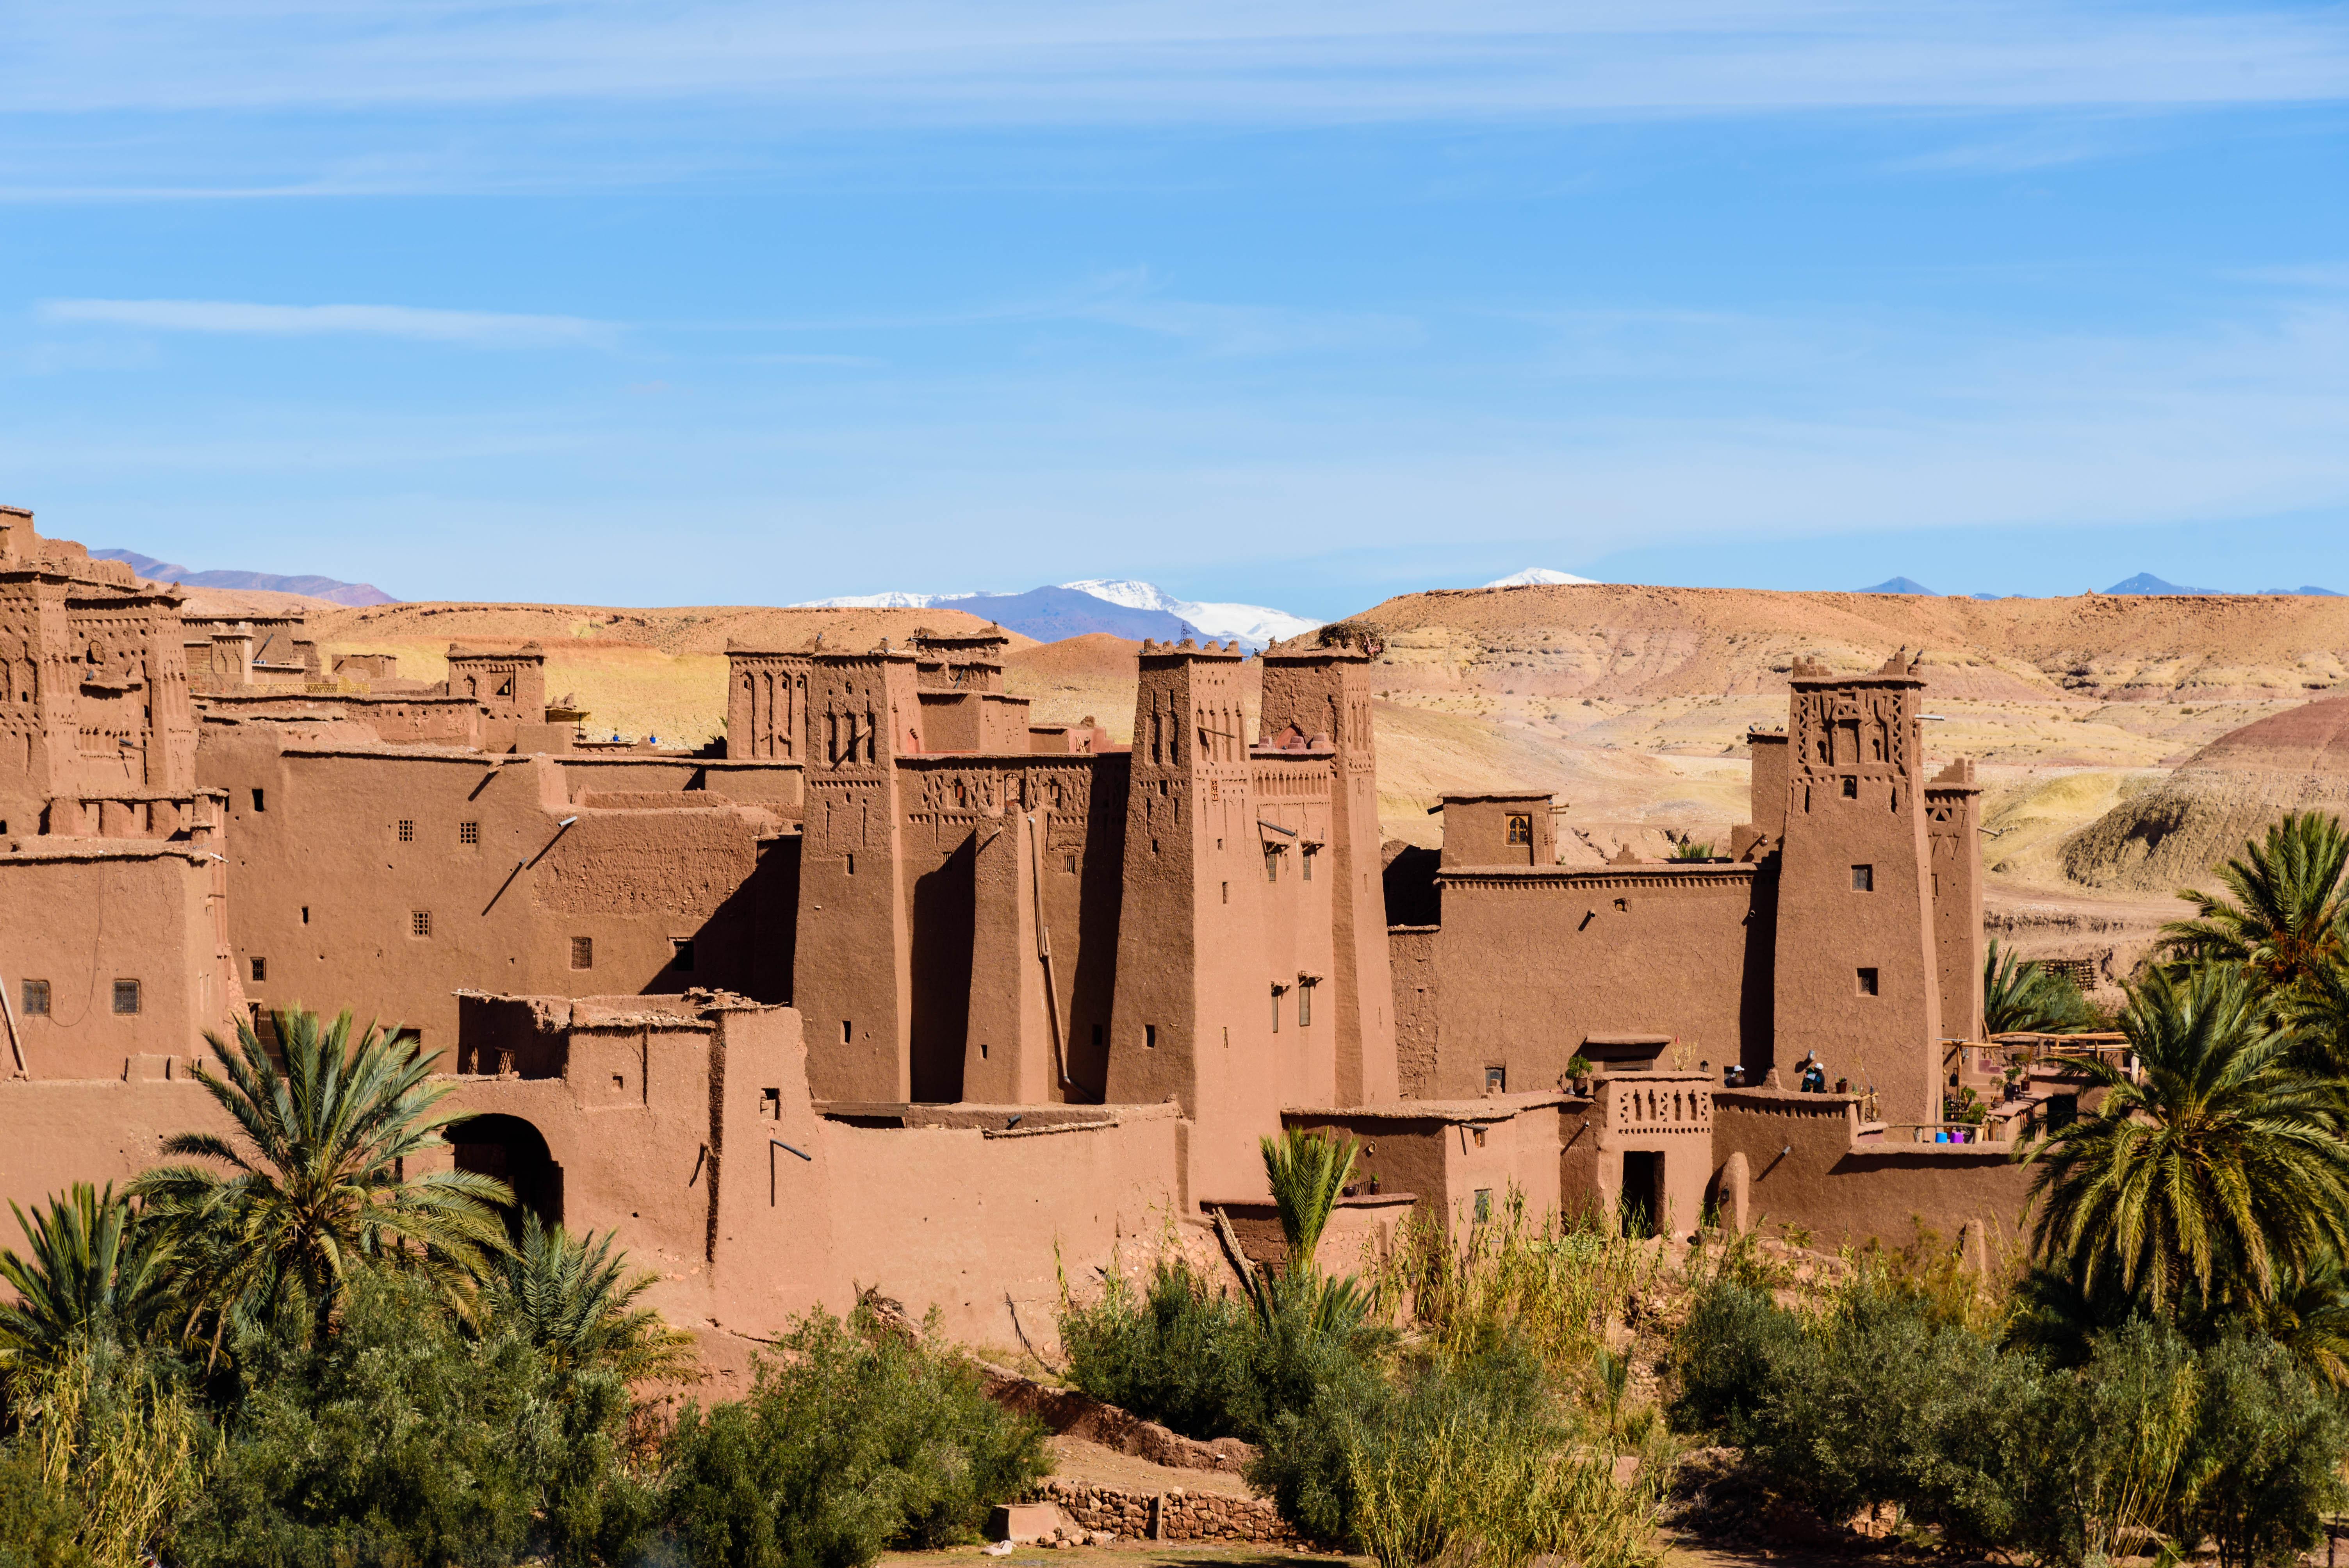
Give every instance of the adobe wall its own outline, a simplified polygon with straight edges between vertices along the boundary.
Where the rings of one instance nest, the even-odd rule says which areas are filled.
[[[1715,1078],[1707,1074],[1661,1072],[1605,1074],[1593,1084],[1592,1098],[1578,1116],[1596,1134],[1577,1164],[1588,1171],[1587,1208],[1599,1217],[1619,1214],[1630,1183],[1625,1157],[1638,1154],[1661,1160],[1661,1175],[1654,1191],[1648,1195],[1655,1233],[1685,1236],[1701,1224],[1717,1157],[1713,1150]],[[1569,1209],[1584,1194],[1568,1188]]]
[[[1436,965],[1438,926],[1394,926],[1388,930],[1391,983],[1392,987],[1400,1099],[1429,1098],[1434,1091],[1441,998]]]
[[[1741,1154],[1746,1162],[1748,1224],[1801,1227],[1824,1249],[1874,1239],[1896,1247],[1912,1239],[1918,1220],[1952,1242],[1967,1222],[1982,1222],[1993,1234],[2016,1235],[2028,1192],[2031,1170],[2012,1162],[2010,1147],[1996,1145],[1870,1144],[1857,1140],[1856,1097],[1725,1088],[1714,1093],[1713,1156],[1717,1171]]]
[[[137,1063],[137,1076],[125,1080],[119,1062],[113,1081],[0,1080],[0,1123],[8,1132],[0,1141],[0,1202],[14,1202],[29,1214],[75,1181],[119,1187],[160,1161],[162,1140],[183,1131],[229,1132],[229,1121],[198,1083],[185,1075],[184,1051],[171,1064],[158,1057]],[[22,1251],[25,1243],[12,1219],[2,1244]]]
[[[429,1049],[454,1043],[457,989],[468,986],[562,995],[670,991],[702,984],[775,1001],[789,995],[789,938],[795,892],[777,818],[759,807],[692,803],[691,794],[667,793],[675,810],[605,810],[570,804],[566,763],[414,748],[395,752],[306,747],[262,727],[208,726],[199,765],[205,783],[229,789],[229,910],[237,969],[250,998],[272,1006],[313,1004],[419,1029]],[[692,969],[684,970],[678,943],[691,943]]]
[[[866,1125],[819,1113],[810,1097],[801,1018],[793,1009],[666,997],[585,999],[472,996],[466,998],[467,1075],[457,1097],[469,1111],[523,1117],[560,1165],[564,1223],[574,1229],[617,1230],[623,1245],[662,1274],[649,1299],[675,1321],[702,1321],[735,1333],[768,1337],[813,1305],[846,1312],[861,1286],[876,1286],[919,1318],[936,1305],[946,1331],[966,1341],[1007,1344],[1018,1339],[1005,1295],[1017,1304],[1019,1328],[1042,1347],[1053,1336],[1061,1267],[1076,1279],[1112,1261],[1121,1244],[1145,1249],[1183,1208],[1185,1125],[1173,1106],[1121,1107],[1088,1119],[1005,1129],[1019,1107],[957,1109],[992,1127]]]
[[[1123,821],[1116,758],[1020,754],[908,758],[897,764],[900,871],[912,956],[906,1098],[926,1101],[976,1099],[1099,1101],[1102,1095],[1118,922]],[[818,1045],[818,1077],[834,1099],[901,1098],[836,1088],[824,1064],[830,1041]],[[802,914],[803,929],[834,915],[810,908]],[[813,995],[806,1004],[817,1016],[838,1010]],[[854,941],[854,933],[826,934],[826,941]],[[1056,1038],[1067,1059],[1055,1061]]]
[[[243,1002],[226,963],[220,913],[220,864],[202,847],[160,841],[30,839],[14,840],[0,859],[0,985],[6,985],[28,1076],[37,1080],[121,1079],[133,1057],[185,1057],[200,1050],[202,1031],[232,1029]],[[49,1012],[44,1016],[25,1010],[26,981],[47,982]],[[138,1012],[115,1012],[116,981],[138,982]],[[0,1078],[18,1070],[4,1037],[0,1037]]]
[[[1527,1212],[1537,1219],[1562,1212],[1560,1096],[1552,1094],[1500,1096],[1473,1100],[1388,1105],[1384,1107],[1300,1109],[1284,1114],[1288,1127],[1349,1133],[1359,1140],[1357,1178],[1366,1190],[1373,1178],[1381,1193],[1410,1193],[1455,1232],[1475,1221],[1478,1193],[1485,1194],[1488,1212],[1497,1217],[1512,1191],[1522,1194]]]
[[[1760,871],[1750,865],[1710,864],[1684,869],[1666,866],[1610,867],[1602,872],[1455,870],[1444,872],[1443,923],[1433,938],[1441,1019],[1432,1096],[1469,1097],[1485,1089],[1487,1068],[1503,1068],[1510,1092],[1555,1091],[1578,1049],[1589,1037],[1645,1032],[1678,1038],[1664,1065],[1734,1062],[1749,1037],[1769,1035],[1770,966],[1766,921],[1751,920]]]

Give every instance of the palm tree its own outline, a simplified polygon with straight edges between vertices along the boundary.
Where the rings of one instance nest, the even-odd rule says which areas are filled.
[[[2343,1142],[2344,1100],[2339,1087],[2302,1072],[2247,974],[2232,965],[2200,965],[2178,979],[2158,970],[2134,991],[2120,1023],[2140,1065],[2137,1082],[2101,1061],[2081,1064],[2106,1093],[2095,1112],[2020,1150],[2017,1158],[2040,1166],[2032,1181],[2033,1249],[2093,1301],[2116,1284],[2157,1311],[2265,1302],[2349,1241],[2349,1145]]]
[[[195,1075],[243,1134],[236,1141],[210,1132],[178,1133],[163,1144],[165,1155],[212,1161],[228,1170],[181,1163],[150,1170],[132,1186],[175,1242],[182,1289],[197,1314],[209,1309],[222,1325],[239,1307],[271,1315],[305,1305],[318,1334],[326,1330],[351,1267],[371,1259],[424,1272],[454,1296],[508,1245],[500,1209],[513,1200],[503,1183],[476,1173],[448,1171],[404,1180],[401,1162],[446,1147],[439,1131],[460,1114],[439,1107],[454,1086],[429,1081],[432,1062],[413,1045],[371,1025],[356,1035],[347,1011],[326,1024],[308,1011],[274,1015],[285,1066],[281,1073],[249,1025],[240,1023],[235,1046],[206,1034],[221,1076],[199,1067]]]
[[[2076,985],[2068,976],[2021,959],[2010,951],[2002,954],[1994,938],[1987,944],[1983,975],[1984,1032],[1991,1035],[2019,1031],[2051,1033],[2076,1033],[2093,1026],[2096,1017]]]
[[[633,1305],[657,1278],[648,1272],[627,1275],[626,1254],[615,1249],[615,1235],[573,1237],[560,1224],[546,1227],[533,1212],[525,1215],[519,1246],[494,1261],[486,1288],[492,1321],[509,1323],[523,1332],[561,1374],[601,1368],[629,1381],[678,1378],[689,1373],[695,1361],[691,1336],[668,1327],[656,1311]]]
[[[1274,1202],[1288,1252],[1288,1272],[1293,1274],[1311,1274],[1318,1241],[1355,1166],[1358,1148],[1352,1137],[1337,1139],[1290,1128],[1278,1138],[1264,1137],[1259,1143]]]
[[[17,1299],[0,1307],[0,1367],[58,1366],[79,1340],[101,1336],[136,1344],[168,1307],[162,1250],[152,1224],[143,1224],[128,1199],[78,1182],[29,1216],[11,1202],[31,1256],[0,1248],[0,1274]]]
[[[2219,873],[2233,898],[2181,889],[2179,896],[2198,905],[2198,918],[2164,925],[2164,944],[2182,958],[2241,963],[2278,993],[2295,992],[2317,971],[2349,955],[2344,930],[2349,898],[2342,878],[2349,863],[2349,837],[2336,817],[2312,813],[2291,813],[2269,829],[2262,841],[2247,841],[2244,858],[2230,860]]]
[[[2279,1010],[2295,1036],[2299,1061],[2308,1071],[2336,1079],[2349,1079],[2349,954],[2314,964],[2292,990],[2279,999]]]

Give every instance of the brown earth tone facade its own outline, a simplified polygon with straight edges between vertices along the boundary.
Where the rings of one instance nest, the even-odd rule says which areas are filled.
[[[1142,644],[1129,747],[1094,723],[1038,725],[1003,681],[1008,637],[975,625],[859,646],[730,647],[726,737],[694,751],[589,738],[577,705],[549,695],[540,644],[450,645],[440,682],[400,678],[395,655],[321,654],[306,628],[213,619],[0,513],[0,969],[10,1055],[0,1097],[0,1193],[27,1202],[71,1180],[122,1180],[152,1161],[162,1135],[213,1119],[191,1072],[203,1034],[283,1006],[345,1008],[417,1035],[466,1110],[443,1159],[508,1181],[523,1203],[577,1229],[616,1230],[678,1321],[757,1335],[870,1284],[976,1339],[1049,1336],[1061,1279],[1177,1238],[1265,1232],[1259,1139],[1290,1124],[1361,1138],[1363,1181],[1332,1238],[1375,1249],[1414,1204],[1470,1225],[1518,1201],[1537,1213],[1619,1212],[1684,1233],[1709,1202],[1838,1234],[1906,1236],[1909,1221],[2013,1222],[2017,1194],[1990,1146],[1925,1160],[1884,1149],[1938,1120],[1946,1040],[1975,1031],[1982,923],[1974,785],[1964,765],[1925,776],[1918,666],[1899,655],[1864,676],[1796,667],[1786,731],[1754,734],[1751,819],[1719,857],[1561,869],[1547,795],[1448,797],[1439,853],[1381,846],[1369,644],[1341,636],[1274,647],[1250,665],[1235,646]],[[1848,1093],[1788,1093],[1808,1052]]]

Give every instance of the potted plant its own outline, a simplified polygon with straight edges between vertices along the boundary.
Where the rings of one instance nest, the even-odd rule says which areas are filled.
[[[1569,1060],[1565,1074],[1570,1081],[1575,1094],[1587,1095],[1589,1091],[1589,1080],[1594,1073],[1593,1065],[1588,1057],[1578,1052]]]

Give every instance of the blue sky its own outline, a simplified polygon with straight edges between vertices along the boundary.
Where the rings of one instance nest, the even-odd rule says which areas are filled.
[[[2222,589],[2349,584],[2349,9],[2332,5],[1423,3],[1419,0],[943,5],[241,0],[163,5],[90,0],[0,21],[12,86],[0,132],[0,498],[36,508],[46,531],[188,562],[368,579],[402,596],[659,603],[773,602],[885,589],[1001,589],[1109,575],[1331,617],[1399,591],[1473,583],[1534,563],[1621,581],[1847,589],[1904,573],[1944,592],[2077,593],[2141,571]]]

